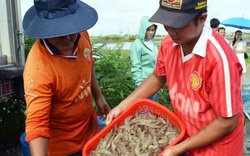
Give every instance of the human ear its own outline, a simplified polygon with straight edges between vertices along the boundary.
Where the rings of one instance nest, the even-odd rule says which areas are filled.
[[[202,13],[202,15],[201,15],[199,20],[201,23],[205,23],[205,22],[207,18],[207,13]]]

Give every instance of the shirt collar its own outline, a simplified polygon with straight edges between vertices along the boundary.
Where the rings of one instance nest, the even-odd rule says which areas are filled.
[[[203,30],[198,40],[193,49],[192,54],[194,54],[198,55],[202,57],[205,57],[206,51],[206,47],[208,39],[212,34],[212,30],[209,25],[207,21],[206,21],[204,25]],[[178,45],[180,44],[174,43],[173,43],[172,47],[173,45],[173,47]]]

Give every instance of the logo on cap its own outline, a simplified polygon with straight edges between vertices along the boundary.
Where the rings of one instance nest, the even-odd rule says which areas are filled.
[[[162,6],[166,8],[178,10],[183,10],[181,9],[186,10],[200,10],[207,7],[207,0],[199,0],[199,2],[192,0],[186,0],[185,3],[185,5],[183,1],[185,0],[161,0],[161,6]]]
[[[198,2],[196,8],[195,6],[195,10],[199,10],[207,7],[207,5],[206,1],[200,1],[202,2]]]
[[[181,9],[182,7],[183,0],[162,0],[161,5],[168,8],[177,9]]]

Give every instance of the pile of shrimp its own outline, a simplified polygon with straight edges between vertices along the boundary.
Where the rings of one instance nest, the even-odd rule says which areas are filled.
[[[155,156],[159,155],[162,150],[178,137],[180,133],[180,129],[173,126],[168,120],[161,117],[153,114],[149,112],[145,113],[138,113],[134,116],[130,116],[126,117],[124,121],[124,125],[118,127],[117,125],[108,133],[102,138],[100,140],[95,150],[90,150],[90,156],[150,156]]]

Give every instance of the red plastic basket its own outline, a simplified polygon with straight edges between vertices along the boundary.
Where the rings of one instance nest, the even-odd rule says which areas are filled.
[[[119,126],[124,125],[124,122],[125,118],[131,115],[135,115],[138,112],[150,112],[165,119],[167,119],[172,123],[175,128],[179,128],[180,129],[180,133],[178,137],[170,144],[164,149],[164,150],[180,142],[185,136],[186,130],[184,125],[178,117],[170,110],[164,106],[156,102],[147,99],[143,99],[136,102],[135,102],[131,105],[117,117],[108,125],[105,127],[97,134],[85,144],[82,154],[85,156],[88,156],[91,150],[95,150],[101,138],[102,138],[113,129],[115,125]],[[163,151],[162,151],[160,155],[163,155]]]

